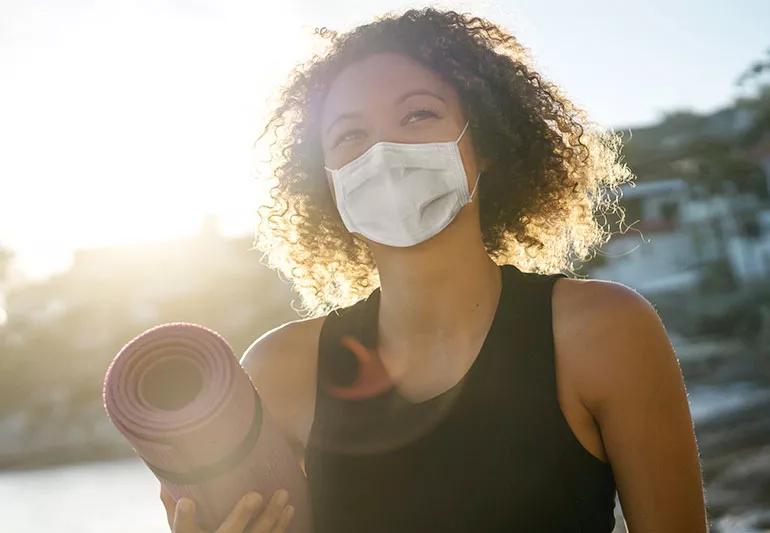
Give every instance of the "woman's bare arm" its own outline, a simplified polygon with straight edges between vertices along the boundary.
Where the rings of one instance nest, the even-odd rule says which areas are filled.
[[[286,323],[267,332],[258,338],[245,352],[240,361],[263,399],[269,412],[273,416],[303,469],[305,444],[312,420],[315,398],[315,383],[318,342],[322,318],[299,320]]]
[[[685,387],[679,363],[661,320],[651,303],[632,289],[622,284],[597,280],[581,282],[580,297],[572,299],[569,336],[562,344],[562,349],[569,350],[571,360],[576,361],[576,378],[582,401],[591,412],[599,425],[604,445],[615,476],[622,508],[630,533],[699,533],[708,531],[700,459]]]

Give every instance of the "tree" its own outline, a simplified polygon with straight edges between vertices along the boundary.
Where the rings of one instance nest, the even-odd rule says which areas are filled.
[[[770,129],[770,48],[767,49],[767,57],[754,63],[741,74],[736,81],[736,86],[744,86],[751,82],[757,82],[757,93],[755,97],[743,98],[738,99],[737,105],[752,109],[754,113],[754,120],[752,125],[741,137],[740,142],[741,146],[751,146],[760,140]]]

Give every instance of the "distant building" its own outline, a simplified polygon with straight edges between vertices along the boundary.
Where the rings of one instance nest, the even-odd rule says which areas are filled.
[[[622,282],[650,295],[663,293],[693,291],[700,289],[707,267],[722,262],[727,267],[730,278],[735,284],[746,285],[770,278],[770,207],[754,194],[733,192],[707,195],[682,179],[674,178],[636,184],[623,187],[621,203],[626,210],[625,233],[615,234],[602,250],[603,264],[592,269],[592,276]]]

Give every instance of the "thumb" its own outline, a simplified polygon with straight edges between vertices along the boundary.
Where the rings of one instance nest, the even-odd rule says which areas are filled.
[[[198,527],[196,519],[196,509],[195,502],[191,498],[183,497],[177,502],[172,530],[172,533],[203,533]]]

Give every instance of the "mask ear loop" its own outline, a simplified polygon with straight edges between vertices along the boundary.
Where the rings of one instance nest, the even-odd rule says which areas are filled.
[[[477,176],[473,189],[469,197],[469,202],[467,203],[471,203],[473,201],[473,197],[477,189],[480,178],[482,171],[480,171]]]
[[[469,197],[468,203],[471,203],[473,201],[473,197],[475,193],[478,186],[479,180],[482,173],[481,170],[477,175],[473,189]],[[454,144],[458,144],[466,131],[469,125],[469,120],[467,120],[465,125],[463,129]]]
[[[469,120],[467,120],[465,125],[463,129],[458,137],[455,142],[455,144],[458,144],[463,136],[469,125]]]

